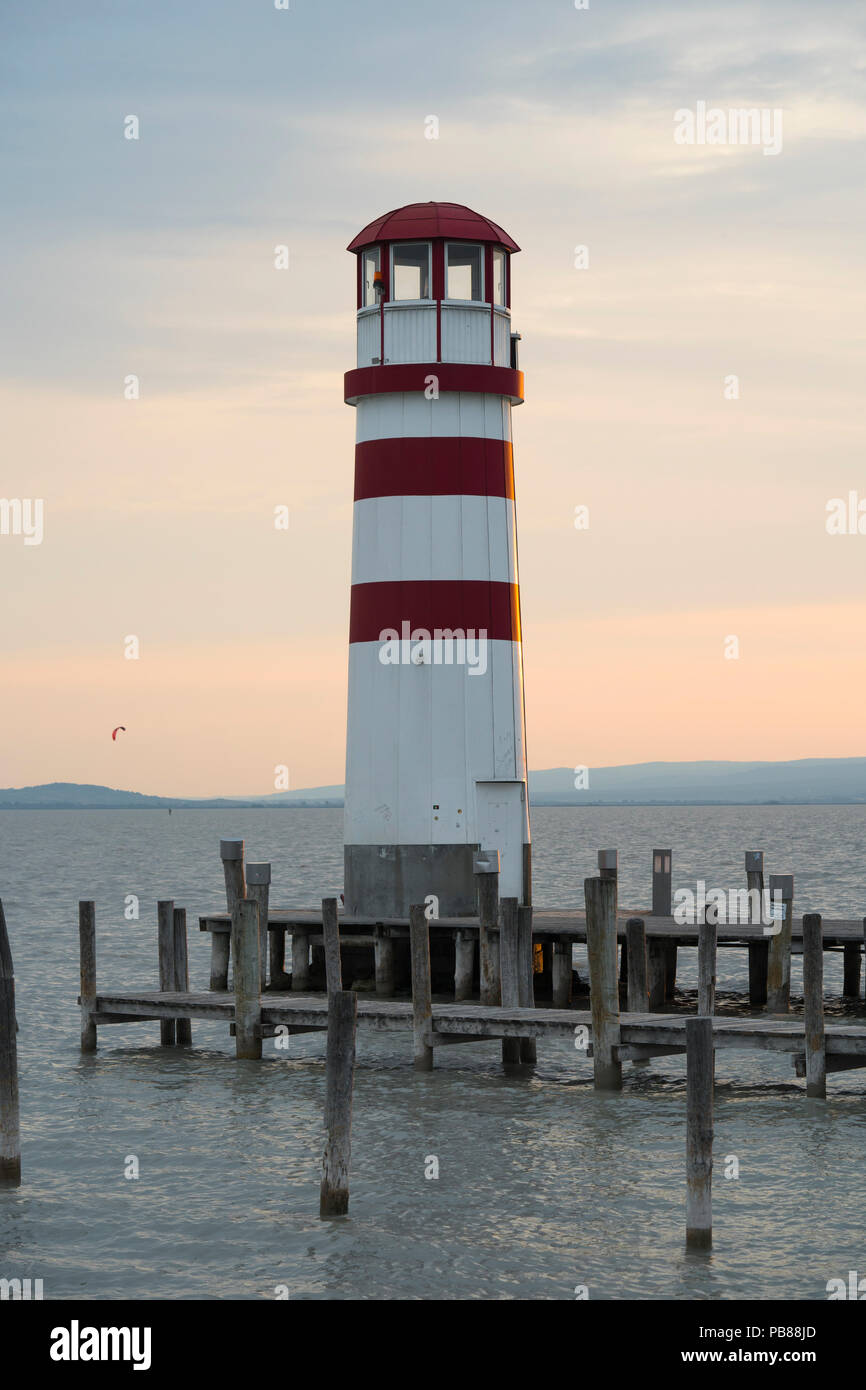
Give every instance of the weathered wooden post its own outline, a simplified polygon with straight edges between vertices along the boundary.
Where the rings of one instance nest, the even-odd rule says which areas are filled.
[[[260,941],[257,903],[253,899],[244,898],[234,904],[232,915],[231,946],[233,958],[233,975],[236,1053],[237,1059],[260,1059],[262,1054],[260,974]]]
[[[627,1009],[629,1013],[648,1013],[647,957],[645,924],[642,918],[629,918],[626,924],[626,937],[628,950]]]
[[[480,1001],[482,1005],[494,1006],[500,1003],[499,970],[498,966],[499,946],[497,936],[499,897],[499,878],[500,858],[498,850],[482,850],[474,854],[473,867],[477,880],[479,919],[479,951]]]
[[[826,1065],[823,990],[823,954],[822,919],[819,914],[805,914],[802,921],[803,941],[803,960],[806,1090],[807,1097],[826,1098]]]
[[[260,935],[260,986],[263,991],[267,983],[267,970],[269,955],[268,939],[269,899],[271,876],[271,864],[264,862],[250,863],[246,867],[247,896],[257,903]]]
[[[15,987],[13,963],[3,907],[0,900],[0,1185],[13,1187],[21,1185],[21,1159]]]
[[[573,953],[572,942],[570,938],[562,938],[554,941],[552,971],[553,1005],[557,1008],[566,1008],[570,1006],[572,995],[572,965]]]
[[[599,874],[599,879],[616,881],[618,877],[618,851],[614,849],[597,850],[597,858]]]
[[[760,939],[750,942],[748,948],[749,988],[749,1002],[752,1007],[762,1007],[767,1001],[767,983],[769,938],[765,936]],[[758,923],[762,922],[764,878],[764,851],[745,851],[745,864],[749,902],[749,923]]]
[[[326,988],[329,996],[334,992],[342,990],[342,976],[340,939],[337,904],[336,898],[327,898],[322,900],[323,938],[326,974]]]
[[[705,920],[698,925],[698,1015],[709,1017],[714,1016],[715,1004],[717,949],[717,924],[708,920],[709,914],[715,910],[708,906],[705,910]]]
[[[666,917],[671,915],[672,909],[672,851],[668,849],[653,849],[652,895],[652,917]]]
[[[532,906],[527,904],[518,907],[519,1000],[520,1007],[534,1008],[534,972],[532,930]],[[520,1061],[525,1064],[535,1064],[537,1060],[537,1045],[535,1037],[522,1037],[520,1041]]]
[[[686,1156],[687,1193],[686,1208],[686,1245],[691,1248],[709,1248],[712,1244],[713,1092],[714,1074],[713,1025],[710,1017],[688,1017],[685,1024],[687,1059],[687,1101]]]
[[[617,919],[617,885],[615,879],[590,878],[585,880],[587,948],[590,978],[594,1080],[596,1089],[619,1090],[622,1086],[622,1065],[614,1056],[614,1050],[620,1042],[616,923]]]
[[[781,894],[783,918],[779,924],[780,930],[770,938],[768,968],[767,1011],[773,1013],[788,1013],[790,1000],[790,978],[793,901],[793,875],[770,875],[771,899]]]
[[[618,851],[615,849],[597,850],[598,877],[618,881]],[[627,944],[624,938],[622,944],[619,948],[619,983],[625,983],[627,979]],[[554,943],[551,973],[554,992],[554,1004],[556,1000],[557,966],[557,943]]]
[[[185,908],[174,908],[173,916],[174,984],[175,989],[183,993],[189,993],[188,944],[186,914]],[[192,1040],[190,1019],[177,1019],[176,1024],[176,1044],[181,1045],[190,1045]]]
[[[859,941],[844,943],[843,950],[843,997],[858,999],[860,991],[861,961],[861,947]]]
[[[672,915],[672,849],[653,849],[652,897],[652,917],[668,917]],[[663,997],[659,1002],[658,1007],[666,1000],[673,999],[676,987],[678,950],[676,941],[662,943],[656,951],[658,957],[657,972],[663,972],[664,979],[656,984],[655,994],[663,990]]]
[[[95,1010],[96,992],[96,958],[95,903],[91,901],[79,901],[80,980],[81,1025],[80,1046],[82,1052],[89,1053],[97,1050],[97,1030],[91,1016]]]
[[[461,929],[455,933],[455,962],[454,995],[455,1003],[471,998],[472,992],[476,939],[476,934],[473,930]]]
[[[291,986],[293,992],[304,992],[309,989],[310,973],[310,933],[308,929],[295,926],[292,929],[291,947],[292,965]],[[284,975],[284,944],[283,946],[283,958],[280,964],[280,972]],[[274,977],[272,972],[272,982]]]
[[[517,898],[503,898],[500,907],[500,955],[502,1004],[506,1007],[520,1008],[520,973],[518,917],[519,905]],[[504,1037],[502,1041],[502,1062],[507,1065],[520,1063],[521,1058],[520,1037]]]
[[[428,1071],[433,1069],[431,978],[429,940],[429,925],[423,905],[411,905],[410,910],[410,947],[413,1017],[414,1069],[420,1071]]]
[[[650,1011],[655,1011],[663,1008],[666,998],[668,955],[667,943],[660,937],[648,937],[646,942],[647,958],[648,1002]]]
[[[174,900],[160,900],[157,905],[158,921],[158,941],[159,987],[161,992],[175,992],[177,987],[175,981],[174,908]],[[174,1019],[162,1019],[160,1023],[160,1042],[162,1046],[173,1046],[176,1041],[176,1027]]]
[[[230,917],[235,903],[246,897],[246,887],[244,873],[244,840],[220,840],[220,856],[223,863],[226,892],[227,911]],[[210,990],[227,990],[231,940],[231,932],[211,931],[211,963]]]
[[[393,997],[395,990],[394,957],[394,943],[388,927],[378,924],[374,929],[375,986],[377,997]]]
[[[350,991],[336,990],[328,997],[328,1031],[327,1036],[325,1121],[327,1136],[323,1162],[323,1174],[320,1191],[320,1217],[342,1216],[348,1212],[352,1103],[355,1059],[357,995]]]

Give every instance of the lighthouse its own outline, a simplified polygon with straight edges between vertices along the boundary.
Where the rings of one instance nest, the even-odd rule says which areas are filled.
[[[405,918],[412,903],[427,903],[438,917],[474,914],[478,851],[500,852],[500,895],[530,900],[530,844],[511,412],[524,398],[511,319],[511,260],[520,247],[499,225],[460,204],[429,202],[405,206],[373,220],[347,247],[357,258],[357,365],[345,375],[345,400],[356,412],[344,841],[346,912]]]

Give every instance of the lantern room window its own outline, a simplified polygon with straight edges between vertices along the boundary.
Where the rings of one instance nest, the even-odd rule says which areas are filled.
[[[393,244],[391,252],[392,268],[392,299],[396,301],[403,300],[426,300],[430,298],[431,269],[430,264],[430,242]]]
[[[381,249],[377,247],[364,251],[362,259],[362,303],[364,307],[375,305],[379,302],[374,283],[374,275],[381,269]]]
[[[484,302],[484,248],[479,245],[469,245],[457,242],[446,243],[446,298],[452,300]]]
[[[506,253],[499,249],[493,249],[493,301],[495,305],[505,307],[507,302],[506,297]]]

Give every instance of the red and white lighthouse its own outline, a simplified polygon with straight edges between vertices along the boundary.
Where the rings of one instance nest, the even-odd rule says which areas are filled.
[[[357,409],[344,839],[347,912],[405,917],[411,904],[435,895],[441,917],[475,912],[474,852],[482,848],[500,851],[500,894],[530,900],[530,857],[511,411],[524,397],[510,315],[511,258],[520,248],[499,226],[462,205],[430,202],[410,205],[379,217],[354,238],[348,249],[357,254],[357,366],[345,376],[345,400]]]

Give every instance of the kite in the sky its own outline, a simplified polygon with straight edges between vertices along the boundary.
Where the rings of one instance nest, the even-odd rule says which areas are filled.
[[[116,736],[119,731],[126,731],[125,726],[117,726],[112,732],[112,740],[116,742]]]

